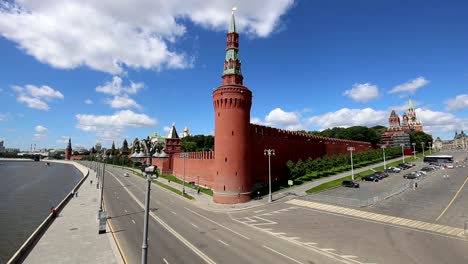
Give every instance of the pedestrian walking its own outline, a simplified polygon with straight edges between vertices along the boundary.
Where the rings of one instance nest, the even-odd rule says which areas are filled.
[[[415,185],[415,188],[418,188],[418,183],[416,181]]]
[[[78,192],[76,190],[75,194],[75,197],[78,197]]]
[[[51,210],[52,218],[56,218],[57,216],[56,210],[55,207],[52,207]]]
[[[92,185],[93,181],[94,180],[90,180],[90,185]]]

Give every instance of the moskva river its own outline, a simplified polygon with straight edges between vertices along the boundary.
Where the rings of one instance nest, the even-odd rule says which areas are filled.
[[[0,160],[0,263],[6,263],[8,260],[47,216],[50,213],[51,207],[58,205],[79,181],[83,176],[80,171],[72,165],[51,162],[47,167],[45,162],[21,161],[4,161]]]

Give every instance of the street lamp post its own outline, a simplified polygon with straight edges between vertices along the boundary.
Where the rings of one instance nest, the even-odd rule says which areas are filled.
[[[105,151],[107,150],[103,149],[104,154],[103,157],[104,162],[102,167],[101,178],[101,196],[100,207],[100,211],[104,211],[103,208],[103,191],[104,187],[105,169],[107,159]]]
[[[351,172],[352,179],[354,182],[354,177],[353,162],[353,158],[352,153],[355,149],[355,147],[348,147],[347,150],[350,151],[351,167]]]
[[[423,156],[423,158],[425,154],[424,153],[424,148],[425,142],[421,142],[422,150]]]
[[[271,155],[275,156],[275,150],[273,149],[265,149],[264,152],[265,157],[267,154],[268,156],[268,161],[269,179],[269,202],[272,202],[271,184]]]
[[[180,154],[180,157],[183,158],[183,180],[182,195],[185,195],[185,161],[188,157],[188,153],[185,152]]]
[[[402,163],[405,163],[404,146],[406,145],[402,143],[401,145],[400,143],[400,145],[402,149],[402,161],[403,159]]]
[[[386,169],[386,163],[385,154],[385,150],[386,146],[384,145],[382,145],[381,148],[383,150],[383,154],[384,168],[384,172]]]
[[[429,142],[429,146],[430,156],[432,153],[432,142]]]
[[[97,185],[98,189],[100,183],[101,187],[100,194],[101,195],[100,200],[100,205],[98,213],[99,224],[98,233],[102,234],[106,232],[106,223],[107,217],[103,207],[103,198],[104,180],[105,164],[102,165],[100,164],[101,158],[105,160],[106,156],[104,147],[101,150],[102,153],[97,153],[97,160],[99,161],[98,166],[99,166],[96,172],[97,174],[101,173],[101,178],[98,177],[98,181],[102,181]]]
[[[136,146],[137,144],[143,148],[144,154],[143,156],[141,152],[137,154],[133,153],[131,157],[134,161],[138,161],[141,157],[147,157],[146,166],[142,164],[142,172],[146,177],[147,183],[145,204],[144,225],[143,236],[142,249],[142,253],[141,264],[147,264],[148,234],[148,228],[149,210],[150,198],[151,186],[151,182],[153,178],[153,174],[156,174],[156,179],[158,176],[157,166],[152,166],[152,157],[156,150],[156,144],[151,142],[149,138],[146,140],[135,140],[133,146]]]
[[[413,142],[412,144],[413,148],[413,155],[416,160],[416,152],[415,147],[416,143]]]

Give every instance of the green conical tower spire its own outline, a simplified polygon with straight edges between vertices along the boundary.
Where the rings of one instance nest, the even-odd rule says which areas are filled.
[[[232,11],[231,20],[229,30],[227,34],[227,43],[226,54],[224,63],[223,78],[223,84],[242,84],[243,77],[242,76],[241,65],[241,61],[238,54],[239,46],[239,35],[236,31],[235,20],[235,12],[233,12],[237,9],[233,6]]]
[[[234,12],[236,11],[236,7],[233,7],[232,9],[232,13],[230,26],[228,34],[229,33],[237,33],[236,30],[235,21]]]

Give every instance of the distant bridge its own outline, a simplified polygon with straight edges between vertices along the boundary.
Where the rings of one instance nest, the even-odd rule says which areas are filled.
[[[48,157],[49,155],[49,153],[47,152],[21,152],[16,154],[19,156],[35,156]]]

